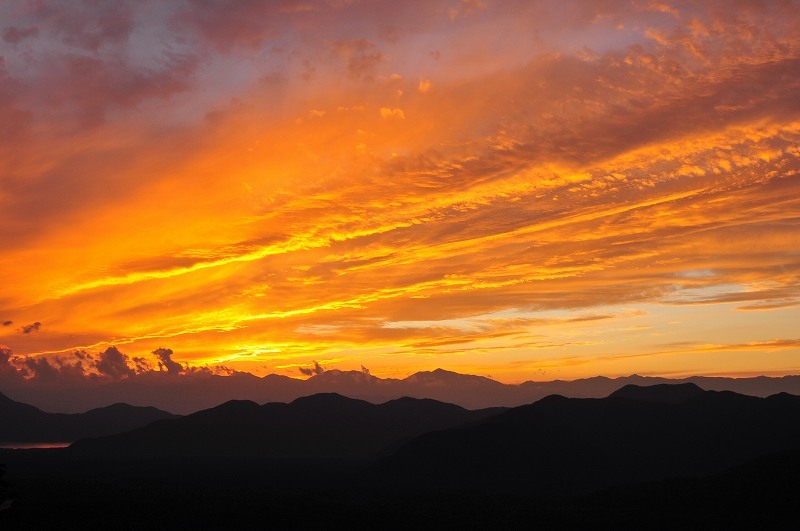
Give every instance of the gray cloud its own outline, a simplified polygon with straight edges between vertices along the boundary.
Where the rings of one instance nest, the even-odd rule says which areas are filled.
[[[83,361],[87,361],[95,359],[94,358],[92,354],[84,350],[75,350],[77,351],[73,352],[73,356],[79,360]]]
[[[324,373],[325,369],[316,361],[314,361],[314,368],[309,368],[299,367],[298,369],[301,374],[308,376],[320,375]]]
[[[192,28],[203,39],[220,50],[228,52],[238,46],[249,48],[256,48],[269,37],[275,34],[280,22],[275,11],[281,6],[274,2],[240,2],[225,0],[218,2],[208,2],[193,0],[171,18],[171,22],[175,30],[183,34],[186,28]]]
[[[158,348],[152,352],[158,359],[159,369],[165,368],[169,374],[179,374],[183,369],[180,363],[174,361],[170,358],[173,354],[173,350],[168,348]]]
[[[41,323],[39,322],[34,322],[34,323],[24,326],[20,328],[20,332],[24,334],[28,334],[37,331],[39,331],[41,327]]]
[[[102,374],[110,377],[114,379],[119,379],[136,375],[135,371],[127,365],[128,356],[120,352],[117,348],[112,346],[108,348],[101,354],[99,359],[95,364],[96,369]]]
[[[47,358],[41,357],[35,358],[26,358],[23,363],[24,367],[28,370],[30,376],[42,381],[52,382],[58,378],[60,372],[58,367],[51,364]]]
[[[88,3],[80,2],[59,2],[39,3],[31,9],[31,14],[47,33],[60,36],[64,44],[91,52],[96,52],[104,47],[117,46],[125,44],[134,28],[135,15],[131,5],[126,2],[107,0],[100,0]],[[11,36],[21,38],[15,33]]]
[[[354,78],[363,78],[368,79],[374,76],[376,67],[383,61],[383,55],[379,51],[375,50],[374,44],[364,38],[351,40],[339,41],[334,43],[333,48],[337,56],[343,60],[347,66],[348,74]]]
[[[3,345],[0,345],[0,367],[4,366],[9,365],[9,361],[13,351],[9,348]]]
[[[140,374],[154,370],[152,366],[148,360],[142,357],[131,357],[132,360],[135,366],[135,373]]]
[[[5,28],[2,33],[2,40],[11,44],[15,44],[29,37],[34,37],[39,34],[39,29],[35,27],[22,28],[11,26]]]

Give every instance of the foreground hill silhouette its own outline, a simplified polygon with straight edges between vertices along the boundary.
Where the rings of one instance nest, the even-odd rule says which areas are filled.
[[[766,454],[800,448],[800,397],[784,394],[761,398],[726,392],[705,391],[692,384],[624,387],[602,399],[569,399],[555,394],[531,404],[504,411],[496,409],[472,411],[436,401],[405,398],[378,405],[333,394],[321,394],[298,399],[291,403],[269,403],[262,406],[246,401],[233,401],[182,418],[159,421],[126,433],[75,442],[66,452],[73,457],[151,459],[197,458],[260,459],[280,465],[377,460],[368,476],[385,486],[406,491],[421,488],[437,491],[525,492],[535,494],[580,493],[617,485],[679,477],[701,476],[716,473]]]
[[[515,408],[476,424],[422,435],[379,464],[375,473],[395,479],[399,488],[408,489],[420,487],[435,490],[465,490],[546,494],[585,492],[610,486],[669,478],[699,476],[715,473],[770,453],[800,448],[800,397],[784,394],[760,398],[725,392],[703,391],[689,383],[685,386],[625,387],[603,399],[571,399],[554,395],[527,406]]]
[[[796,518],[796,500],[800,492],[800,397],[780,394],[765,399],[683,386],[625,387],[602,399],[569,399],[555,395],[511,410],[470,412],[456,406],[425,400],[403,399],[378,406],[330,394],[307,397],[288,404],[229,403],[184,418],[161,421],[117,436],[88,439],[59,450],[0,450],[0,462],[7,463],[15,505],[0,514],[0,528],[260,528],[266,526],[282,528],[330,527],[339,524],[352,528],[466,527],[625,528],[784,528]],[[415,430],[425,433],[407,440]]]
[[[177,375],[156,371],[114,381],[44,382],[23,379],[3,382],[0,373],[0,389],[15,400],[36,406],[47,411],[77,412],[121,402],[142,406],[152,406],[178,414],[187,414],[216,406],[229,400],[249,400],[261,404],[269,402],[288,402],[300,397],[321,393],[334,393],[375,403],[381,403],[400,397],[429,398],[473,409],[492,407],[512,407],[531,403],[553,393],[575,398],[601,398],[628,384],[643,385],[692,383],[706,390],[727,390],[753,396],[767,396],[781,392],[800,395],[800,376],[739,378],[697,377],[671,379],[633,375],[619,378],[595,377],[569,381],[560,380],[504,384],[487,377],[461,374],[441,369],[419,372],[402,379],[377,377],[365,371],[342,371],[333,369],[322,372],[304,380],[273,374],[262,377],[240,372],[225,376],[204,373]]]
[[[682,384],[660,384],[649,386],[642,386],[629,384],[612,393],[609,398],[623,398],[635,400],[648,401],[666,403],[679,403],[703,394],[704,392],[701,388],[692,383],[686,383]]]
[[[127,431],[158,420],[176,416],[152,407],[136,407],[125,404],[116,404],[79,414],[47,413],[33,406],[14,401],[0,393],[0,443],[31,442],[69,442],[82,438],[106,435]]]
[[[793,529],[796,523],[800,468],[800,450],[781,454],[772,454],[710,477],[677,479],[605,489],[586,496],[556,497],[505,493],[501,495],[459,491],[430,494],[380,490],[353,480],[349,475],[333,484],[317,488],[317,476],[299,488],[260,468],[236,470],[236,479],[190,463],[183,469],[170,468],[175,479],[126,480],[116,476],[93,480],[80,470],[67,477],[53,466],[39,476],[15,474],[11,479],[16,495],[12,509],[0,512],[0,529],[12,529],[324,529],[342,527],[350,529],[414,529],[418,528],[471,529],[649,529]]]
[[[134,458],[139,457],[219,457],[240,459],[256,457],[279,461],[297,461],[355,460],[373,458],[420,434],[481,420],[498,413],[499,409],[467,410],[458,406],[425,399],[402,398],[378,405],[333,394],[317,394],[287,403],[270,403],[261,406],[249,401],[229,401],[219,406],[181,418],[160,421],[123,434],[78,441],[69,448],[70,453],[78,455]]]

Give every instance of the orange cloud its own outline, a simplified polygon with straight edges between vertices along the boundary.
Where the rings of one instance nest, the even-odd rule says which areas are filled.
[[[98,356],[116,345],[151,364],[176,363],[161,350],[166,339],[185,365],[224,362],[259,374],[329,360],[345,369],[365,363],[377,374],[425,368],[488,368],[509,381],[534,376],[543,366],[562,377],[628,372],[794,371],[795,343],[770,344],[790,335],[798,316],[800,131],[797,7],[790,4],[732,10],[723,3],[645,5],[536,2],[461,3],[402,2],[377,10],[367,4],[224,4],[160,6],[151,14],[136,6],[113,13],[60,4],[49,10],[22,9],[17,23],[3,33],[0,93],[0,239],[0,316],[15,323],[46,323],[34,334],[0,327],[0,339],[17,353],[51,359],[82,348]],[[708,345],[753,345],[730,350],[692,348],[680,356],[660,356],[655,340]]]

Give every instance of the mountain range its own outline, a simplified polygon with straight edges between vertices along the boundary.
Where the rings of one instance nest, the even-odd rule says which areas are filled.
[[[401,398],[378,405],[334,394],[319,394],[284,403],[257,404],[245,401],[233,401],[181,418],[161,420],[125,433],[77,441],[66,453],[87,458],[116,457],[171,460],[201,457],[247,460],[254,458],[281,464],[350,462],[371,463],[370,475],[384,486],[406,492],[421,488],[446,492],[462,490],[543,494],[586,492],[612,486],[673,478],[711,475],[771,453],[800,449],[800,397],[782,393],[763,398],[722,391],[706,391],[691,383],[672,385],[637,386],[629,384],[601,399],[574,398],[552,395],[530,404],[508,409],[499,408],[472,410],[428,399]]]
[[[45,412],[33,406],[14,401],[0,393],[0,443],[31,442],[69,442],[88,437],[95,437],[128,431],[161,419],[174,418],[173,414],[151,407],[137,407],[121,403],[91,410],[84,413],[69,414]]]
[[[482,420],[498,413],[503,409],[468,410],[459,406],[428,399],[400,398],[379,405],[330,393],[299,398],[290,403],[268,403],[262,406],[250,401],[230,401],[213,408],[175,419],[162,420],[125,433],[78,441],[69,448],[70,454],[92,456],[125,456],[131,458],[154,457],[158,458],[217,457],[238,459],[261,458],[282,463],[302,461],[323,462],[334,460],[364,460],[387,454],[403,443],[422,434]]]
[[[750,527],[779,526],[796,511],[796,474],[800,467],[800,396],[780,393],[760,398],[727,391],[707,391],[690,382],[676,384],[624,385],[602,398],[568,398],[555,394],[518,407],[472,410],[434,400],[405,397],[377,404],[332,393],[317,394],[288,402],[263,404],[238,399],[182,417],[167,417],[110,435],[91,436],[56,450],[0,450],[15,497],[13,507],[0,515],[0,526],[59,528],[70,522],[77,527],[95,526],[253,528],[269,523],[279,527],[320,527],[335,520],[374,525],[392,524],[406,528],[424,521],[429,526],[518,527],[536,522],[547,527],[616,527],[623,521],[626,527],[729,527],[746,522]],[[0,418],[22,424],[47,413],[3,398]],[[70,416],[51,414],[53,420]]]
[[[179,375],[155,372],[138,375],[120,380],[54,384],[29,381],[4,383],[2,391],[16,400],[53,412],[80,412],[121,402],[141,406],[152,406],[178,414],[187,414],[210,408],[229,400],[248,400],[261,404],[269,402],[288,402],[300,397],[321,393],[334,393],[375,403],[381,403],[402,397],[429,398],[458,405],[470,409],[494,407],[513,407],[531,403],[548,395],[557,394],[574,398],[601,398],[628,384],[643,385],[692,383],[705,390],[728,391],[763,397],[782,392],[800,395],[800,376],[735,378],[697,376],[681,379],[672,379],[634,375],[616,378],[597,377],[568,381],[559,380],[539,382],[529,381],[518,384],[504,384],[487,377],[461,374],[440,369],[415,373],[403,379],[380,378],[361,371],[342,371],[333,369],[321,372],[305,380],[273,374],[262,377],[242,372],[236,372],[228,376],[205,374]]]
[[[783,393],[764,398],[747,396],[727,391],[704,391],[691,383],[676,386],[660,385],[650,387],[626,386],[602,399],[578,399],[552,395],[529,405],[517,407],[475,424],[424,434],[405,445],[378,465],[381,476],[392,478],[405,490],[423,485],[427,489],[528,493],[540,495],[590,491],[611,486],[683,477],[708,476],[768,454],[800,448],[800,397]]]

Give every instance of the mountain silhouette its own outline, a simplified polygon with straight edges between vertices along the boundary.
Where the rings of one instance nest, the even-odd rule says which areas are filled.
[[[76,441],[70,448],[54,450],[0,450],[0,462],[6,462],[18,494],[12,509],[0,515],[0,528],[46,528],[83,527],[90,521],[95,527],[258,528],[267,522],[278,527],[327,527],[333,522],[357,519],[365,525],[411,527],[423,521],[432,526],[517,528],[534,522],[546,528],[737,527],[777,528],[796,513],[797,477],[800,464],[800,397],[783,393],[759,399],[730,392],[699,391],[687,385],[673,389],[624,387],[601,399],[574,399],[555,394],[518,408],[473,411],[429,399],[402,398],[377,405],[331,393],[321,393],[285,403],[258,404],[247,400],[233,400],[185,417],[159,420],[128,432]]]
[[[667,403],[678,403],[705,393],[702,389],[695,384],[691,383],[685,383],[683,384],[658,384],[650,386],[644,386],[629,384],[612,393],[609,397],[616,398],[622,398]]]
[[[116,404],[82,413],[75,414],[47,413],[33,406],[15,401],[0,393],[0,442],[8,443],[25,442],[69,442],[82,438],[106,435],[130,430],[150,423],[157,420],[176,416],[152,407],[136,407],[125,404]]]
[[[571,381],[530,381],[517,384],[504,384],[488,377],[457,373],[440,369],[418,372],[401,379],[376,377],[365,371],[344,371],[333,369],[324,371],[304,380],[275,374],[259,377],[249,373],[237,372],[227,376],[204,373],[177,375],[156,371],[114,381],[101,380],[55,383],[40,383],[28,380],[2,382],[4,392],[20,401],[53,412],[77,412],[121,402],[142,406],[152,406],[176,413],[187,414],[214,407],[228,400],[251,400],[260,404],[271,402],[289,402],[299,397],[332,392],[378,404],[401,397],[428,398],[459,405],[469,409],[480,409],[490,407],[512,407],[529,404],[548,395],[557,394],[574,398],[602,398],[628,384],[643,385],[692,383],[705,390],[730,391],[748,395],[765,397],[782,392],[800,394],[800,376],[740,378],[702,377],[672,379],[634,375],[616,378],[599,376]]]
[[[390,451],[407,441],[421,434],[487,418],[502,411],[497,409],[471,411],[458,406],[427,399],[402,398],[377,405],[331,393],[299,398],[290,403],[270,403],[259,405],[251,401],[232,401],[181,418],[159,421],[126,433],[78,441],[69,448],[70,454],[137,457],[226,457],[243,458],[256,457],[278,461],[298,461],[359,460],[372,458]]]
[[[404,446],[375,466],[377,476],[393,479],[398,487],[406,490],[424,487],[432,489],[548,494],[586,492],[604,487],[677,477],[689,477],[713,474],[769,453],[800,448],[800,397],[784,394],[763,398],[750,397],[730,392],[699,391],[692,387],[646,389],[628,386],[603,399],[573,399],[552,395],[532,404],[515,408],[475,424],[424,434]]]

